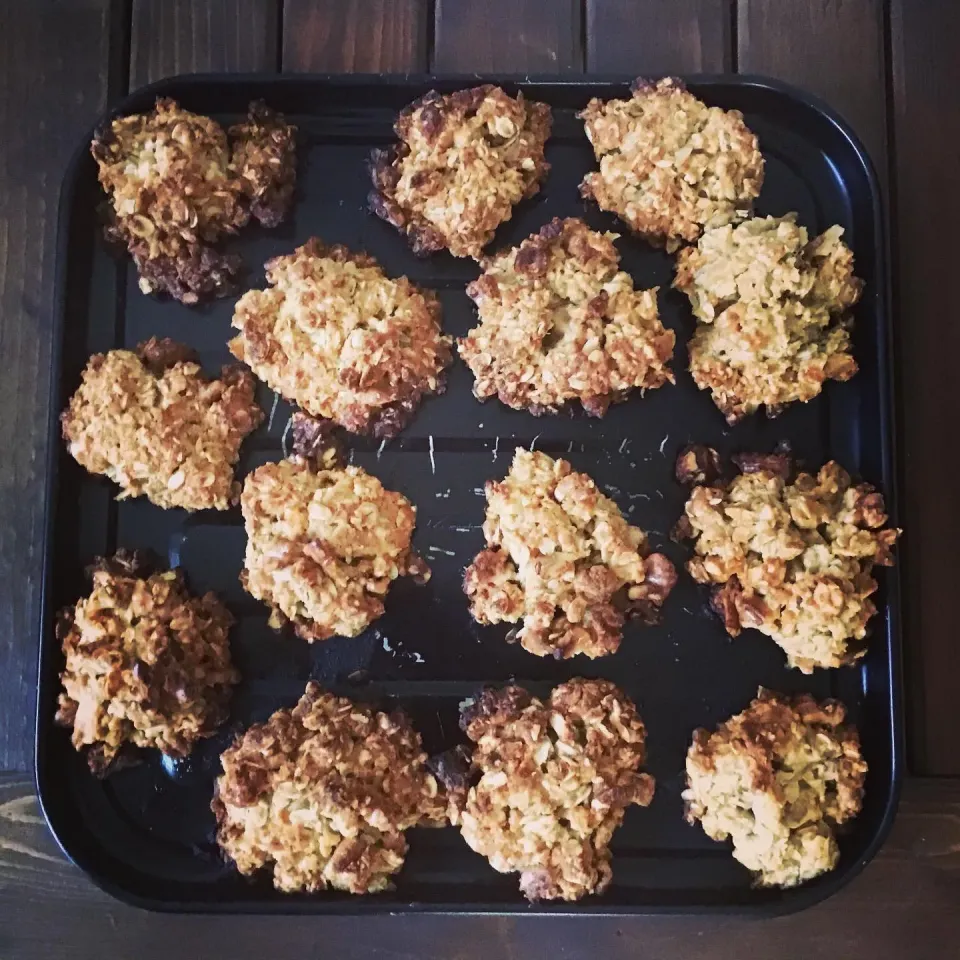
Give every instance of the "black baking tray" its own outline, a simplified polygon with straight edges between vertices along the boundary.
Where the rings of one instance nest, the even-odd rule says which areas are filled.
[[[96,169],[83,144],[67,172],[60,209],[46,549],[35,771],[43,811],[65,854],[109,893],[143,907],[175,911],[339,914],[401,912],[579,914],[734,911],[768,915],[799,909],[837,891],[874,855],[893,821],[903,760],[898,569],[883,574],[868,656],[860,666],[806,676],[786,669],[780,648],[754,631],[730,641],[693,581],[683,573],[657,627],[628,624],[619,653],[596,661],[539,659],[504,641],[505,629],[474,625],[461,589],[462,569],[482,546],[483,484],[504,474],[517,444],[562,456],[590,475],[680,568],[687,552],[667,539],[686,498],[671,476],[675,455],[686,442],[710,443],[723,452],[770,449],[783,439],[812,467],[832,457],[884,490],[894,520],[897,514],[886,240],[878,185],[865,151],[842,120],[807,94],[762,77],[687,77],[691,90],[710,104],[742,110],[766,157],[766,180],[756,208],[761,215],[794,211],[812,232],[840,222],[867,287],[855,314],[855,351],[862,371],[846,384],[829,383],[822,396],[771,421],[755,415],[732,429],[687,374],[684,344],[694,326],[686,299],[670,289],[672,261],[578,196],[577,184],[595,161],[575,112],[592,97],[627,96],[630,78],[225,76],[175,77],[142,89],[114,108],[120,114],[149,109],[157,96],[173,96],[189,109],[231,122],[257,97],[289,116],[300,128],[300,170],[295,212],[278,230],[247,230],[229,244],[252,269],[246,286],[263,286],[262,262],[314,236],[373,254],[388,272],[440,291],[446,331],[462,336],[475,322],[464,288],[478,267],[445,254],[418,260],[395,231],[366,211],[368,152],[391,142],[396,110],[432,88],[449,91],[489,80],[553,106],[555,127],[546,151],[553,168],[540,195],[522,204],[496,237],[494,248],[515,244],[555,216],[581,216],[594,227],[618,231],[622,264],[640,287],[659,285],[661,316],[679,335],[674,364],[678,383],[612,407],[603,420],[577,415],[536,417],[472,398],[470,371],[455,361],[445,396],[428,400],[403,435],[383,447],[371,440],[351,440],[352,458],[419,507],[415,546],[431,563],[434,577],[425,588],[403,583],[392,588],[385,616],[359,637],[312,644],[268,630],[265,609],[239,588],[244,536],[240,514],[157,509],[142,499],[117,503],[111,483],[85,474],[64,452],[56,420],[90,354],[164,335],[193,345],[211,373],[227,360],[233,299],[197,309],[140,295],[133,268],[109,254],[99,236]],[[539,692],[576,675],[612,678],[635,700],[648,727],[649,764],[658,786],[651,808],[630,810],[613,843],[614,882],[605,894],[573,904],[526,904],[514,875],[499,875],[451,829],[411,831],[410,853],[393,892],[366,897],[279,895],[267,876],[245,881],[218,857],[209,803],[221,751],[239,730],[296,701],[310,678],[355,697],[405,707],[432,752],[457,742],[457,704],[483,684],[516,680]],[[54,632],[55,612],[85,592],[84,564],[121,546],[150,548],[184,569],[194,590],[216,590],[237,616],[232,648],[242,676],[228,724],[181,763],[153,757],[142,765],[96,781],[53,720],[62,658]],[[728,850],[682,820],[683,759],[694,727],[711,726],[745,707],[759,686],[842,698],[859,727],[870,768],[863,812],[842,839],[838,869],[792,891],[757,890]],[[261,386],[259,397],[271,420],[246,442],[239,474],[279,456],[290,407]],[[365,670],[366,684],[347,680]]]

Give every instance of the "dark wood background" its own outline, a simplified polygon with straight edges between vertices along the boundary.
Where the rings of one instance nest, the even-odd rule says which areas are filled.
[[[960,778],[960,648],[952,604],[960,531],[960,499],[953,499],[960,454],[950,439],[960,415],[955,362],[960,353],[960,313],[952,283],[960,256],[960,4],[953,0],[281,0],[8,0],[0,4],[0,772],[0,884],[0,957],[239,957],[510,958],[677,957],[739,960],[749,956],[893,960],[960,956]],[[905,647],[911,769],[894,834],[878,858],[840,894],[802,915],[761,923],[732,918],[651,918],[632,921],[457,918],[312,919],[167,917],[134,910],[109,899],[64,861],[44,827],[32,790],[32,749],[47,403],[50,374],[53,247],[59,183],[67,160],[101,110],[129,90],[169,74],[198,71],[430,71],[623,71],[645,75],[727,71],[773,75],[818,93],[848,118],[870,150],[889,199],[894,269],[902,475],[903,562],[906,575]]]

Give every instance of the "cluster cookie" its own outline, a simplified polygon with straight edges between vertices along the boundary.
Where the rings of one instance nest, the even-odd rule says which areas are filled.
[[[121,487],[120,498],[145,496],[158,507],[225,510],[236,501],[240,487],[233,478],[242,440],[258,426],[264,417],[254,398],[255,382],[250,372],[238,366],[224,367],[219,380],[207,380],[189,348],[168,339],[151,338],[132,351],[116,350],[92,356],[83,372],[81,384],[61,417],[62,433],[70,454],[91,473],[106,475]]]
[[[545,703],[518,686],[483,690],[476,699],[463,704],[460,725],[473,745],[465,773],[452,781],[451,819],[472,849],[486,857],[498,872],[520,874],[520,889],[529,900],[557,899],[572,900],[605,890],[612,878],[609,844],[629,805],[649,806],[654,792],[654,779],[640,769],[645,761],[645,728],[632,702],[610,681],[575,679],[555,687]]]
[[[428,566],[410,548],[417,509],[401,494],[385,489],[377,478],[354,466],[325,468],[298,454],[289,459],[263,465],[247,476],[240,500],[248,540],[241,580],[246,591],[271,607],[270,626],[278,629],[289,621],[298,635],[309,641],[323,640],[335,635],[355,637],[384,613],[384,597],[395,579],[406,574],[424,583],[431,575]]]
[[[805,228],[797,224],[794,213],[783,217],[752,218],[736,226],[726,225],[707,230],[697,245],[680,251],[674,285],[688,296],[699,324],[689,346],[691,375],[700,389],[710,389],[715,403],[731,424],[764,405],[769,416],[777,415],[788,403],[808,401],[820,393],[826,380],[848,380],[858,369],[852,354],[847,311],[859,300],[863,284],[853,273],[853,254],[841,239],[843,229],[835,225],[811,241]]]
[[[238,256],[220,254],[215,245],[221,237],[238,232],[252,217],[265,226],[274,227],[285,217],[292,199],[296,175],[295,128],[260,102],[250,104],[248,119],[226,131],[212,119],[183,110],[174,100],[160,98],[152,112],[117,118],[94,138],[90,148],[99,170],[99,180],[110,201],[110,220],[106,228],[107,237],[123,246],[135,261],[143,293],[165,293],[189,305],[205,297],[231,294],[241,264]]]
[[[654,82],[636,80],[630,100],[592,100],[579,115],[584,121],[586,131],[599,163],[599,170],[586,175],[580,193],[595,200],[602,209],[613,212],[646,240],[671,252],[683,243],[695,242],[704,229],[737,221],[748,215],[763,183],[764,165],[756,136],[748,129],[739,111],[706,106],[673,77]]]
[[[754,628],[774,639],[787,655],[789,665],[805,672],[851,664],[865,654],[868,622],[877,610],[870,598],[877,589],[873,567],[893,565],[892,550],[900,531],[888,527],[883,496],[867,483],[856,484],[837,462],[826,463],[817,474],[795,473],[789,455],[743,455],[734,459],[741,472],[725,484],[711,473],[710,462],[719,462],[714,452],[691,448],[682,453],[677,466],[681,480],[692,473],[704,481],[692,490],[678,533],[693,540],[695,555],[686,566],[695,581],[713,586],[712,602],[731,636],[737,636],[744,627]]]
[[[615,235],[594,232],[581,219],[555,219],[518,247],[483,261],[484,273],[466,289],[477,305],[481,323],[459,342],[459,353],[475,375],[474,393],[481,401],[495,395],[508,406],[537,414],[555,411],[568,402],[579,401],[589,414],[603,416],[611,402],[624,399],[630,391],[656,388],[674,379],[667,365],[672,353],[676,336],[659,321],[655,289],[636,291],[630,276],[619,269],[620,258],[613,243]]]
[[[403,713],[379,713],[368,706],[325,692],[312,681],[294,709],[277,711],[264,723],[252,725],[222,756],[223,773],[217,780],[212,807],[216,817],[218,844],[242,874],[251,875],[265,868],[271,870],[276,889],[286,892],[334,889],[362,895],[389,889],[392,876],[402,868],[408,847],[404,831],[416,825],[443,826],[446,808],[435,778],[427,769],[420,739]]]
[[[231,663],[228,635],[234,619],[212,592],[199,598],[189,595],[180,571],[154,570],[144,554],[120,550],[113,558],[99,558],[91,569],[92,587],[90,594],[61,612],[57,630],[65,661],[56,722],[70,728],[73,747],[84,752],[92,772],[102,776],[129,748],[155,748],[172,757],[185,757],[198,739],[210,736],[226,717],[232,688],[240,678]]]
[[[860,813],[867,766],[861,754],[857,731],[844,723],[845,707],[834,701],[818,703],[808,695],[785,697],[762,689],[746,710],[721,724],[715,732],[697,729],[686,760],[687,786],[683,794],[689,822],[700,822],[706,834],[716,841],[732,839],[734,857],[754,874],[757,885],[791,887],[834,868],[839,857],[835,828]]]
[[[551,110],[546,104],[526,100],[521,93],[512,98],[499,87],[485,85],[443,96],[434,91],[402,110],[394,127],[401,142],[395,147],[374,151],[371,162],[374,190],[369,197],[372,211],[405,234],[416,254],[424,255],[447,249],[453,256],[478,258],[500,224],[511,218],[515,204],[536,194],[549,168],[544,158],[544,146],[551,130]]]
[[[582,654],[592,658],[614,653],[620,645],[625,619],[636,616],[653,623],[676,581],[676,571],[666,555],[651,552],[643,531],[628,524],[613,501],[601,494],[591,477],[574,471],[567,461],[519,448],[505,480],[486,483],[487,509],[483,530],[487,546],[466,570],[464,584],[472,615],[481,624],[523,621],[512,637],[531,653],[560,659]]]
[[[327,246],[314,237],[291,255],[274,258],[265,266],[269,289],[248,291],[237,303],[232,325],[241,332],[229,344],[230,351],[269,386],[313,416],[331,419],[353,432],[389,437],[400,431],[412,417],[423,396],[442,391],[444,370],[451,360],[451,340],[440,332],[440,304],[433,292],[418,289],[404,277],[396,280],[387,277],[371,256],[352,253],[341,245]]]

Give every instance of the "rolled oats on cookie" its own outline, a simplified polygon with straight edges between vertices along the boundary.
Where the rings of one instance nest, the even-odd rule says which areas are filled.
[[[253,725],[222,754],[223,773],[217,780],[212,807],[217,819],[217,843],[242,874],[251,875],[265,869],[271,872],[274,886],[282,892],[340,890],[355,894],[373,893],[392,888],[392,877],[402,868],[408,847],[405,831],[417,825],[441,826],[446,822],[445,801],[434,776],[426,769],[420,738],[402,712],[384,713],[327,692],[311,681],[295,708],[278,710],[266,722]]]
[[[696,582],[712,585],[712,603],[731,636],[737,636],[744,627],[754,628],[774,639],[787,655],[789,665],[809,674],[816,668],[833,668],[856,662],[866,651],[867,625],[877,610],[871,598],[879,586],[873,577],[873,567],[893,565],[892,549],[901,531],[888,527],[883,496],[867,483],[856,484],[836,461],[825,464],[816,475],[801,472],[795,475],[788,456],[748,454],[735,458],[741,472],[729,481],[695,486],[685,509],[682,534],[694,541],[695,554],[686,567]]]
[[[858,370],[851,352],[849,309],[860,299],[863,283],[853,274],[853,254],[841,239],[843,229],[835,225],[811,241],[805,228],[797,224],[795,213],[782,217],[753,218],[735,226],[727,225],[706,231],[696,247],[688,247],[679,253],[674,285],[689,297],[698,324],[689,346],[691,374],[699,389],[709,389],[717,406],[731,424],[763,406],[769,416],[777,415],[788,403],[809,401],[820,393],[826,380],[848,381]]]
[[[154,748],[172,757],[186,757],[198,739],[210,736],[226,718],[233,685],[240,679],[231,662],[228,633],[235,620],[212,592],[198,598],[189,594],[179,570],[154,570],[144,554],[122,550],[113,557],[98,559],[91,569],[92,587],[90,594],[61,612],[56,632],[65,658],[56,722],[71,729],[73,747],[85,753],[91,771],[102,776],[120,762],[122,752],[133,748]]]
[[[567,403],[580,402],[588,413],[602,417],[611,403],[625,398],[633,390],[654,389],[674,380],[668,366],[676,336],[659,322],[656,289],[636,291],[629,273],[619,270],[620,257],[613,243],[615,235],[594,232],[581,220],[556,218],[516,248],[483,260],[483,274],[466,288],[478,307],[480,324],[459,341],[459,353],[475,375],[474,393],[481,401],[496,395],[506,405],[535,413],[554,412]]]
[[[314,237],[292,254],[275,258],[266,264],[268,289],[247,291],[236,306],[232,325],[240,332],[227,346],[273,389],[314,417],[331,419],[350,431],[388,438],[399,432],[412,418],[423,397],[444,391],[444,372],[451,359],[451,340],[440,331],[440,303],[432,291],[415,287],[407,278],[390,279],[368,255],[352,253],[341,245],[327,246]]]
[[[484,690],[462,706],[461,726],[474,746],[469,758],[469,785],[464,789],[459,776],[451,791],[450,818],[471,848],[486,857],[498,872],[520,874],[520,889],[529,900],[560,899],[571,901],[605,890],[612,880],[610,842],[629,805],[649,806],[654,792],[654,778],[640,770],[645,760],[645,729],[633,703],[610,681],[575,679],[557,686],[543,702],[518,686]]]
[[[151,112],[117,118],[95,136],[90,150],[99,167],[99,180],[108,196],[110,215],[106,236],[124,247],[133,258],[140,276],[140,289],[145,293],[165,293],[189,305],[206,297],[232,294],[241,264],[238,256],[222,254],[215,246],[223,236],[235,233],[253,217],[265,226],[274,227],[285,217],[292,200],[296,174],[295,129],[261,102],[251,103],[246,121],[225,130],[212,119],[184,110],[172,99],[160,98]]]
[[[634,616],[653,623],[676,581],[676,571],[666,555],[651,552],[643,531],[628,524],[613,501],[601,494],[591,477],[574,471],[567,461],[518,448],[506,479],[486,485],[487,511],[483,529],[487,546],[465,571],[464,586],[474,619],[481,624],[522,623],[514,636],[529,653],[561,659],[581,654],[594,658],[616,652],[621,642],[625,620]]]
[[[168,339],[151,338],[132,351],[114,350],[91,357],[83,373],[81,383],[61,417],[62,434],[70,454],[90,473],[106,475],[121,487],[120,499],[142,495],[162,508],[180,507],[189,510],[228,509],[239,496],[239,485],[233,477],[242,441],[263,421],[263,413],[255,401],[255,381],[250,372],[236,365],[223,367],[220,379],[206,379],[190,348]]]
[[[428,566],[410,547],[417,509],[401,494],[385,489],[378,479],[356,466],[326,467],[300,455],[261,466],[247,476],[240,501],[248,539],[241,581],[248,593],[271,606],[270,625],[277,630],[289,621],[298,635],[309,641],[323,640],[335,635],[355,637],[384,613],[384,601],[394,579],[409,575],[423,583],[431,575]]]
[[[432,91],[402,110],[394,128],[401,142],[394,147],[375,150],[370,163],[374,188],[369,201],[373,212],[405,234],[416,254],[423,255],[446,249],[455,256],[479,258],[499,225],[511,218],[515,204],[537,193],[549,167],[544,158],[544,146],[551,130],[550,106],[525,99],[521,93],[512,98],[499,87],[486,85],[445,95]]]
[[[844,724],[845,706],[835,701],[816,702],[810,695],[787,697],[762,689],[747,709],[719,725],[715,732],[697,729],[686,759],[687,786],[683,794],[688,822],[699,822],[708,836],[717,841],[732,840],[734,857],[753,873],[757,886],[793,887],[834,868],[840,856],[835,829],[860,813],[867,765],[862,756],[856,728]]]
[[[737,221],[748,215],[763,183],[764,165],[756,137],[747,127],[739,111],[706,106],[673,77],[655,82],[635,80],[630,100],[592,100],[579,115],[584,121],[586,131],[599,163],[599,170],[586,175],[580,192],[625,221],[633,231],[671,252],[682,244],[695,242],[705,228]]]

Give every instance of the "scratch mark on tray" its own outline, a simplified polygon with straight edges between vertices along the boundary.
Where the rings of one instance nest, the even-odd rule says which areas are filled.
[[[274,397],[268,420],[267,429],[268,433],[272,428],[275,415],[280,398],[278,393],[274,393]]]
[[[436,469],[434,443],[434,441],[432,433],[429,437],[429,451],[432,474],[436,475]]]

